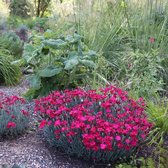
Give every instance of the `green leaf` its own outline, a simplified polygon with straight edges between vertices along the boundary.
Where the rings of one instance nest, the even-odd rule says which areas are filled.
[[[24,58],[27,60],[32,56],[32,52],[36,49],[35,48],[33,45],[29,44],[25,44],[24,46],[23,57]]]
[[[67,46],[67,42],[64,41],[60,39],[55,39],[57,40],[53,39],[48,39],[50,40],[44,40],[43,43],[45,46],[46,47],[50,47],[54,49],[61,49],[66,47]]]
[[[36,47],[30,44],[26,44],[24,47],[23,58],[27,61],[25,62],[30,63],[32,59],[39,55],[40,54],[37,54],[41,52],[42,46]]]
[[[73,57],[72,57],[67,60],[63,63],[65,63],[65,68],[63,69],[67,70],[70,70],[76,66],[77,64],[78,66],[79,61],[77,56]]]
[[[69,52],[68,57],[70,57],[68,58],[77,57],[78,53],[77,51],[73,51]]]
[[[93,61],[89,60],[79,60],[80,63],[86,66],[94,68],[95,67],[95,63]]]
[[[74,37],[75,41],[80,41],[83,37],[76,33],[74,33]]]
[[[62,68],[60,67],[49,66],[44,69],[40,71],[39,72],[39,76],[42,77],[50,77],[54,76],[58,74],[62,71]]]
[[[96,56],[96,52],[92,50],[89,50],[88,54],[86,55],[92,56],[90,57],[95,56]]]
[[[69,35],[66,35],[68,36],[64,39],[70,43],[74,43],[78,41],[74,39],[73,36]]]
[[[53,34],[54,34],[52,30],[48,29],[44,32],[44,38],[52,38]]]
[[[23,66],[25,65],[26,61],[24,58],[22,58],[11,62],[12,65]]]
[[[34,74],[30,76],[29,75],[28,79],[30,82],[31,87],[35,89],[39,89],[41,86],[41,80],[39,75],[38,74]]]

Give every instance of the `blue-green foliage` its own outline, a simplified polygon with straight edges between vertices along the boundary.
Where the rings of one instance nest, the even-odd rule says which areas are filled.
[[[25,105],[25,100],[16,96],[6,96],[5,94],[1,93],[0,94],[0,137],[16,136],[19,134],[23,133],[28,126],[29,120],[29,114]]]

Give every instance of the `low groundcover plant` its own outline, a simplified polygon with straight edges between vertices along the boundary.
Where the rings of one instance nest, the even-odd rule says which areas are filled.
[[[106,88],[102,89],[98,92],[91,90],[86,91],[82,89],[78,88],[74,90],[56,91],[45,97],[35,100],[35,112],[39,112],[43,119],[40,122],[40,128],[43,129],[48,141],[57,147],[71,155],[73,155],[87,159],[92,159],[98,162],[115,162],[121,160],[127,160],[146,138],[152,126],[152,124],[148,122],[147,117],[144,111],[146,105],[145,105],[143,97],[136,101],[128,97],[127,93],[121,89],[114,86],[107,86]]]
[[[25,100],[22,98],[15,96],[8,96],[1,92],[0,93],[0,137],[13,136],[15,136],[21,133],[27,128],[29,120],[29,114],[25,105]]]

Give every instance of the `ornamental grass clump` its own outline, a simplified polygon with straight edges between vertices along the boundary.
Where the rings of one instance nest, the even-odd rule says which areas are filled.
[[[0,138],[12,136],[16,136],[16,135],[20,134],[27,128],[29,120],[29,114],[26,107],[24,99],[16,96],[8,96],[3,93],[0,92]]]
[[[152,124],[148,122],[144,109],[145,109],[145,104],[142,98],[136,101],[128,97],[127,93],[121,89],[114,86],[109,86],[99,91],[99,93],[94,90],[90,90],[86,91],[79,88],[74,90],[56,91],[45,97],[35,100],[35,111],[40,113],[43,119],[40,122],[40,128],[44,130],[44,133],[49,142],[70,155],[74,155],[88,160],[92,159],[98,162],[106,162],[115,163],[113,162],[128,160],[146,138],[152,126]]]

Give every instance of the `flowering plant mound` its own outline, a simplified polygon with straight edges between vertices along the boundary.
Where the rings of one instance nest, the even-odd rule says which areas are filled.
[[[103,89],[100,89],[100,94],[93,90],[86,91],[79,88],[74,90],[65,90],[64,92],[56,91],[47,96],[35,101],[35,111],[40,113],[43,119],[40,122],[40,128],[43,129],[45,134],[49,141],[69,154],[88,159],[92,159],[103,162],[113,162],[130,158],[135,150],[147,136],[152,124],[148,122],[144,111],[145,105],[144,101],[141,97],[138,101],[136,101],[128,97],[127,93],[121,89],[114,86],[109,86]]]
[[[29,114],[25,105],[25,100],[22,98],[15,96],[8,96],[1,92],[0,93],[0,136],[14,136],[21,133],[27,128],[29,120]]]

